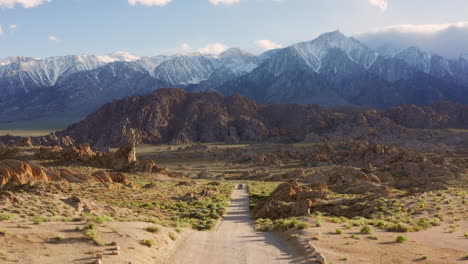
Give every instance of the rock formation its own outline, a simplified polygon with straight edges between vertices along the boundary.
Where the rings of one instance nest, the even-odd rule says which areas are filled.
[[[314,184],[307,186],[300,186],[297,181],[293,180],[279,185],[271,194],[267,200],[259,202],[252,210],[252,219],[264,218],[275,219],[296,216],[302,216],[310,214],[310,209],[313,205],[322,200],[327,198],[328,194],[328,188],[326,184]]]
[[[67,169],[53,170],[42,167],[37,165],[16,160],[11,160],[7,159],[5,160],[0,160],[0,189],[11,189],[27,185],[31,185],[37,182],[62,181],[77,183],[81,182],[94,181],[105,183],[116,183],[129,184],[130,182],[128,178],[124,175],[116,172],[111,173],[103,172],[96,172],[90,175],[79,174]]]
[[[129,143],[120,147],[116,152],[108,153],[97,151],[93,151],[88,144],[82,144],[76,147],[73,146],[63,150],[61,147],[42,147],[37,150],[36,154],[37,158],[55,160],[61,164],[66,164],[76,162],[85,164],[90,166],[97,167],[106,168],[118,171],[147,172],[161,172],[163,168],[158,167],[154,161],[150,160],[138,161],[136,157],[136,150],[134,144]]]
[[[446,102],[433,106],[422,107],[412,106],[396,108],[385,111],[352,107],[341,107],[327,108],[316,105],[282,104],[262,105],[246,97],[235,95],[225,98],[220,94],[212,92],[189,93],[181,89],[160,89],[146,96],[130,97],[108,103],[82,121],[72,125],[65,130],[43,137],[31,139],[34,144],[52,146],[56,145],[64,147],[88,142],[94,147],[116,147],[128,143],[143,143],[154,144],[167,143],[178,144],[194,142],[227,142],[279,140],[306,141],[316,142],[346,138],[361,139],[373,139],[381,142],[400,141],[433,142],[449,142],[454,145],[466,141],[467,134],[459,135],[446,131],[414,131],[408,127],[423,128],[429,112],[434,121],[431,127],[441,128],[466,127],[466,106]],[[1,143],[8,140],[0,138]],[[416,114],[404,114],[408,111]]]

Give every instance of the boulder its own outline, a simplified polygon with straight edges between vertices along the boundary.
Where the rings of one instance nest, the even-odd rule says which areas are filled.
[[[328,197],[328,189],[326,185],[321,185],[301,186],[294,180],[289,181],[289,182],[281,184],[273,191],[268,199],[257,204],[252,210],[252,216],[254,219],[261,218],[266,218],[273,219],[284,218],[294,216],[305,216],[310,214],[311,207],[316,203]]]
[[[136,154],[136,149],[134,144],[130,143],[128,143],[119,148],[115,153],[111,154],[111,156],[109,159],[109,167],[116,170],[123,170],[129,167],[129,166],[137,161]]]
[[[316,256],[316,260],[321,264],[326,264],[327,262],[326,257],[321,253],[317,253]]]
[[[19,143],[18,142],[18,146],[23,147],[32,147],[33,145],[33,144],[30,137],[23,137]]]

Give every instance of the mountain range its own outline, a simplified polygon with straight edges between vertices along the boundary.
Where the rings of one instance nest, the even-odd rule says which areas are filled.
[[[105,55],[74,55],[42,59],[27,57],[11,57],[0,61],[0,123],[59,117],[65,118],[67,124],[80,119],[97,109],[103,104],[115,99],[148,94],[162,87],[179,87],[191,92],[215,91],[227,96],[238,93],[262,103],[285,103],[318,104],[326,106],[349,105],[382,108],[411,104],[422,105],[443,101],[452,101],[468,104],[468,57],[462,56],[455,60],[446,58],[417,47],[412,47],[390,54],[381,54],[354,38],[336,31],[323,34],[311,41],[299,43],[280,49],[268,51],[259,55],[254,55],[237,48],[231,48],[218,55],[210,55],[197,53],[163,56],[141,57],[122,52]]]

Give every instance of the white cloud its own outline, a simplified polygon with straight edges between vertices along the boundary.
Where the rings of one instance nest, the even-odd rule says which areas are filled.
[[[15,30],[17,27],[17,25],[13,24],[8,27],[12,30]]]
[[[60,43],[60,40],[57,36],[53,35],[49,35],[48,40],[55,43]]]
[[[192,49],[190,45],[186,43],[182,43],[184,44],[181,44],[180,49],[184,51],[188,51]]]
[[[164,6],[173,1],[171,0],[128,0],[128,3],[132,6],[136,6],[134,5],[140,4],[144,6]]]
[[[388,7],[388,1],[386,0],[368,0],[368,2],[372,5],[377,7],[383,11],[385,11]]]
[[[48,2],[50,2],[53,0],[0,0],[0,7],[13,8],[17,5],[21,5],[25,8],[30,8],[35,7]]]
[[[211,43],[213,44],[209,44],[204,47],[199,49],[199,52],[203,54],[212,54],[217,55],[223,52],[229,48],[229,47],[221,43]]]
[[[3,36],[4,33],[1,25],[0,26],[0,36]]]
[[[261,49],[264,50],[269,50],[281,48],[283,47],[282,45],[275,43],[270,40],[257,40],[256,42],[255,40],[255,45]]]
[[[468,21],[449,24],[423,24],[419,25],[409,24],[391,26],[366,33],[358,35],[357,38],[361,40],[371,47],[381,52],[385,51],[394,52],[411,46],[415,46],[427,49],[437,54],[451,58],[456,58],[461,54],[468,53],[468,46],[465,44],[468,43]]]
[[[393,31],[396,32],[409,33],[428,34],[432,34],[436,33],[452,28],[468,28],[468,22],[456,22],[458,23],[448,24],[421,24],[423,25],[407,24],[402,25],[390,26],[376,31],[379,32],[389,32]]]
[[[236,4],[240,2],[240,0],[209,0],[209,2],[215,5],[223,4],[228,5]]]

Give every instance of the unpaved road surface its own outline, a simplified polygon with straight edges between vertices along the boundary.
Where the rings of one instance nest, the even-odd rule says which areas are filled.
[[[253,223],[250,218],[249,209],[249,198],[247,192],[242,189],[236,189],[233,194],[231,205],[226,216],[219,227],[216,231],[198,232],[194,232],[187,237],[178,248],[168,263],[175,264],[274,264],[297,263],[310,263],[291,247],[288,246],[273,234],[268,233],[256,232],[253,227]]]

